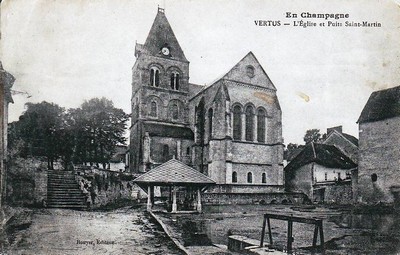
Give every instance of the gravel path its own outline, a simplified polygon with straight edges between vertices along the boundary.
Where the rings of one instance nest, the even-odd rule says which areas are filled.
[[[6,252],[6,254],[71,254],[75,255],[85,254],[182,254],[160,228],[154,223],[150,221],[145,212],[140,209],[125,208],[107,212],[93,212],[53,209],[40,209],[35,211],[32,218],[32,223],[30,227],[26,229],[16,231],[13,235],[13,242],[11,246]]]

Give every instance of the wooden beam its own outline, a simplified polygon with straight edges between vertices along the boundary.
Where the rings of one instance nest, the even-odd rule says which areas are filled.
[[[318,234],[319,226],[317,225],[315,225],[314,231],[313,242],[313,246],[315,249],[317,242]]]
[[[269,244],[272,245],[273,243],[272,237],[271,226],[269,217],[267,217],[268,230],[269,236]]]
[[[263,215],[271,219],[287,220],[286,221],[290,220],[294,222],[304,223],[311,224],[318,224],[323,221],[322,220],[322,219],[306,217],[289,215],[275,214],[267,213]]]
[[[324,238],[323,229],[323,225],[322,220],[319,225],[320,239],[320,244],[322,249],[324,249]]]
[[[292,251],[293,233],[292,235],[293,221],[289,220],[288,221],[288,228],[287,245],[287,250],[288,252]]]
[[[261,236],[260,247],[263,247],[264,245],[265,229],[266,225],[266,221],[267,217],[264,217],[263,223]]]

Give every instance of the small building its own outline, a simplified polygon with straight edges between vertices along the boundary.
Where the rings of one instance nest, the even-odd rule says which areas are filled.
[[[109,170],[114,171],[118,171],[120,172],[125,171],[126,165],[126,156],[128,147],[123,145],[117,145],[116,148],[115,152],[109,162]]]
[[[337,148],[344,154],[350,158],[353,162],[357,163],[358,161],[358,139],[355,137],[342,131],[342,126],[335,126],[337,127],[328,128],[327,130],[327,134],[326,138],[321,142],[324,144],[333,145]]]
[[[167,211],[171,211],[172,213],[176,213],[179,211],[188,211],[188,210],[200,212],[202,211],[202,205],[201,194],[207,187],[216,184],[213,180],[198,171],[175,159],[172,159],[161,165],[156,167],[135,179],[134,181],[138,186],[147,191],[147,210],[151,211],[155,201],[154,196],[154,191],[155,187],[160,187],[162,193],[166,193],[167,203]]]
[[[355,191],[357,194],[358,202],[368,203],[387,202],[392,203],[395,199],[393,192],[399,189],[400,181],[400,86],[378,91],[372,93],[362,111],[358,120],[359,128],[359,180]]]
[[[342,153],[339,149],[332,145],[313,143],[309,143],[285,168],[285,190],[291,192],[301,192],[307,195],[309,199],[313,202],[340,203],[352,203],[352,195],[351,180],[352,172],[356,169],[357,165],[352,160]]]

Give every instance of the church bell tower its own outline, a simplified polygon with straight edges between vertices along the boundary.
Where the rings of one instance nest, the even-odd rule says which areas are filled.
[[[132,113],[132,122],[130,130],[130,170],[134,172],[144,172],[173,158],[177,158],[185,163],[190,163],[190,149],[193,139],[193,133],[189,127],[188,111],[189,87],[189,62],[186,58],[172,29],[165,15],[164,9],[158,8],[157,14],[144,44],[136,44],[135,49],[136,61],[132,69],[132,95],[131,99]]]

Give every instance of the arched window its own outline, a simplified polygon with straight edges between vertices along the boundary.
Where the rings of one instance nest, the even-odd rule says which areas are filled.
[[[179,112],[178,105],[175,103],[174,103],[171,108],[172,118],[175,120],[179,118]]]
[[[266,183],[266,173],[262,173],[262,183]]]
[[[150,85],[152,86],[159,87],[159,80],[160,72],[156,67],[152,67],[150,71]]]
[[[237,183],[237,172],[233,171],[235,172],[232,172],[232,183]]]
[[[170,85],[173,90],[179,90],[179,73],[175,72],[173,72],[172,74],[171,72],[170,81]]]
[[[208,117],[209,133],[209,139],[211,139],[212,135],[212,130],[213,114],[213,110],[211,107],[208,112]]]
[[[254,111],[252,106],[247,106],[246,109],[246,122],[245,137],[246,141],[253,141],[254,135]]]
[[[150,116],[155,117],[157,117],[157,103],[153,101],[152,103],[151,101],[150,112]]]
[[[241,107],[238,105],[236,105],[233,109],[233,139],[236,140],[241,140],[242,130],[242,126],[241,111]]]
[[[257,113],[257,141],[260,142],[264,143],[265,141],[265,119],[266,115],[264,110],[263,109],[259,109]]]
[[[247,183],[252,183],[253,181],[253,176],[251,172],[248,172],[247,175]]]

